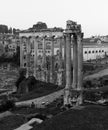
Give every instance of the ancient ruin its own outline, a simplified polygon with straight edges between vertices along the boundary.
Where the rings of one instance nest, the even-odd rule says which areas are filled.
[[[83,35],[82,31],[81,30],[81,25],[80,25],[75,22],[68,20],[67,23],[66,28],[62,36],[51,35],[35,36],[35,35],[28,37],[21,37],[20,48],[20,67],[22,68],[26,68],[27,70],[26,77],[32,75],[37,79],[46,82],[50,82],[59,86],[65,86],[64,93],[64,105],[68,104],[72,104],[72,101],[74,97],[78,97],[77,98],[76,104],[78,105],[82,104],[82,80],[83,76],[82,71],[83,51],[82,41]],[[57,51],[56,49],[56,45],[60,47]],[[73,53],[71,48],[73,45]],[[72,65],[73,67],[73,75],[72,72]],[[73,56],[73,62],[72,59],[72,54]]]

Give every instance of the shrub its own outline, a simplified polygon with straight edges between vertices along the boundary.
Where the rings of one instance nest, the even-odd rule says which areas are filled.
[[[5,110],[13,109],[15,106],[15,104],[13,100],[5,100],[1,102],[0,108],[0,112],[7,111]]]

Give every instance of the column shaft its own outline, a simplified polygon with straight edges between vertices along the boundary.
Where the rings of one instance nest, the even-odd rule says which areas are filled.
[[[37,60],[38,60],[37,56],[38,44],[37,40],[38,39],[34,38],[34,77],[37,78],[36,76],[37,72],[36,73],[37,67]]]
[[[64,105],[69,104],[70,104],[69,100],[70,96],[69,98],[70,94],[71,84],[71,34],[67,34],[66,39],[66,86],[64,92],[65,90],[64,97]]]
[[[51,53],[52,53],[51,56],[51,80],[50,80],[52,84],[54,81],[54,37],[52,37],[51,40],[52,40]]]
[[[66,36],[64,34],[64,87],[66,84]]]
[[[83,64],[83,48],[81,40],[82,40],[81,35],[80,33],[78,36],[77,34],[77,40],[78,48],[77,46],[78,52],[78,81],[77,88],[78,90],[82,90],[83,78],[83,70],[82,72]],[[79,96],[78,99],[78,104],[82,104],[82,91],[81,91]]]
[[[73,35],[73,83],[72,88],[75,89],[77,88],[77,83],[78,69],[78,56],[77,52],[78,54],[77,49],[77,36],[75,35]]]
[[[43,39],[43,62],[42,60],[43,64],[42,62],[43,66],[42,64],[43,68],[43,74],[42,77],[43,75],[43,80],[46,81],[46,71],[45,73],[46,69],[46,47],[45,36]]]
[[[30,72],[30,40],[31,39],[27,38],[27,73],[26,77],[28,77]]]
[[[20,68],[23,68],[23,41],[21,37],[20,42]]]

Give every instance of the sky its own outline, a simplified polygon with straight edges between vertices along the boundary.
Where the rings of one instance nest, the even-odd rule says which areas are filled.
[[[27,29],[31,27],[39,21],[45,22],[49,28],[52,27],[62,27],[64,30],[66,27],[66,22],[67,20],[71,20],[76,22],[82,26],[82,30],[84,33],[84,37],[89,37],[93,35],[108,35],[108,0],[0,0],[0,24],[4,24],[8,26],[8,27],[12,27],[20,29]]]

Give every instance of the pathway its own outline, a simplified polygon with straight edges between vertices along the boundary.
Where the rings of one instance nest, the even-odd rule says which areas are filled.
[[[103,76],[108,75],[108,68],[103,70],[102,70],[94,74],[90,75],[89,75],[84,78],[85,80],[88,79],[98,78]]]
[[[16,106],[21,106],[25,105],[23,106],[27,105],[31,105],[32,102],[35,102],[33,103],[37,106],[35,107],[40,107],[38,108],[43,107],[44,107],[45,104],[48,104],[52,102],[58,98],[62,95],[63,95],[64,91],[64,89],[60,90],[56,92],[49,94],[45,96],[34,99],[25,101],[17,102],[16,101]]]

